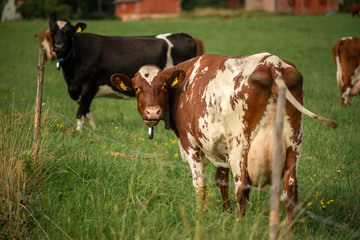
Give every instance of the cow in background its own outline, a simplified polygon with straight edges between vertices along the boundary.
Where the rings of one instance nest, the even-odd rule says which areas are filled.
[[[168,69],[162,70],[156,66],[149,65],[141,67],[135,77],[131,78],[123,74],[114,74],[111,78],[112,83],[120,89],[128,91],[135,90],[136,94],[138,111],[147,126],[156,126],[160,120],[169,121],[171,129],[176,135],[183,160],[189,164],[193,179],[193,185],[200,199],[204,200],[206,189],[205,166],[210,162],[214,164],[216,168],[215,182],[222,195],[224,210],[231,209],[228,193],[229,169],[233,172],[235,187],[235,192],[238,208],[238,214],[244,214],[246,201],[249,197],[250,186],[260,186],[270,182],[273,152],[276,142],[274,125],[275,107],[277,99],[278,87],[285,87],[287,100],[284,120],[282,161],[283,173],[283,193],[286,197],[284,204],[288,215],[287,219],[289,226],[293,226],[294,214],[294,208],[292,201],[296,203],[298,198],[298,186],[296,173],[302,142],[302,113],[318,120],[330,127],[337,128],[337,123],[314,114],[303,107],[303,77],[293,64],[268,53],[263,53],[250,56],[229,57],[218,55],[205,55],[186,61]]]
[[[125,91],[115,88],[110,82],[110,76],[115,73],[120,72],[132,77],[142,65],[151,64],[157,65],[160,69],[171,67],[179,63],[194,57],[197,55],[197,45],[195,40],[190,35],[183,33],[170,33],[153,36],[137,36],[133,37],[105,36],[88,33],[80,33],[86,28],[86,23],[78,23],[73,26],[69,20],[51,17],[49,23],[51,34],[53,41],[53,48],[56,53],[58,60],[58,67],[62,69],[63,75],[67,84],[70,97],[79,103],[79,107],[76,114],[77,120],[77,130],[81,130],[84,123],[84,119],[87,118],[91,126],[95,128],[95,124],[93,118],[90,108],[93,98],[100,97],[114,97],[124,99],[135,96],[134,91]]]
[[[360,16],[360,3],[355,3],[347,7],[347,11],[352,14],[352,17],[357,16],[355,15]]]
[[[347,37],[339,40],[332,48],[332,56],[337,69],[336,78],[337,76],[337,84],[338,88],[341,93],[341,105],[344,107],[351,104],[351,97],[359,93],[360,91],[360,38],[354,37]]]
[[[46,59],[51,59],[49,60],[54,61],[56,58],[56,54],[53,50],[53,43],[51,35],[50,30],[51,29],[47,28],[43,30],[40,35],[36,34],[35,37],[37,39],[40,41],[40,48],[45,50],[46,54]]]

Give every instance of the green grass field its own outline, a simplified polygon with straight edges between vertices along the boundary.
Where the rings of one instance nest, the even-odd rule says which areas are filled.
[[[33,36],[47,26],[47,21],[29,22],[0,22],[0,195],[0,239],[239,239],[263,239],[268,237],[269,192],[253,191],[247,206],[246,216],[238,218],[233,214],[222,212],[221,196],[217,188],[211,181],[214,177],[214,167],[209,165],[206,170],[209,177],[206,206],[207,212],[196,215],[196,197],[188,167],[182,160],[173,134],[165,130],[163,123],[156,127],[154,140],[147,140],[147,129],[137,112],[135,100],[96,99],[91,103],[97,128],[93,133],[85,129],[82,133],[75,131],[77,103],[69,98],[61,72],[57,71],[53,62],[47,62],[45,68],[42,124],[40,161],[35,162],[31,155],[33,131],[33,117],[35,100],[39,43]],[[299,205],[319,217],[335,224],[328,224],[308,216],[300,208],[297,212],[295,232],[286,239],[352,239],[360,234],[360,160],[359,156],[360,110],[360,97],[354,98],[351,108],[341,109],[340,96],[336,86],[336,71],[331,55],[331,46],[343,36],[360,36],[359,19],[342,14],[334,16],[268,16],[256,18],[238,17],[224,20],[217,17],[191,17],[162,20],[145,20],[132,22],[110,21],[86,21],[88,28],[84,31],[107,35],[151,35],[169,32],[186,32],[203,40],[206,53],[214,53],[235,56],[266,51],[293,62],[304,76],[305,106],[318,114],[338,121],[339,128],[333,131],[314,120],[304,117],[304,132],[302,154],[298,170],[299,192]],[[236,208],[234,192],[231,187],[232,206]],[[281,204],[282,220],[285,215]],[[153,158],[143,153],[152,154]]]

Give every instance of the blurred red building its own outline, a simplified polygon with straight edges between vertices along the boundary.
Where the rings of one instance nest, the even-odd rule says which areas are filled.
[[[275,13],[280,13],[307,14],[323,14],[327,12],[335,11],[339,10],[338,0],[245,0],[245,9],[248,10],[263,9],[268,12]]]
[[[115,5],[115,15],[119,18],[126,20],[146,18],[153,17],[163,17],[176,16],[180,13],[181,9],[180,4],[181,0],[123,0],[116,0],[113,2]]]

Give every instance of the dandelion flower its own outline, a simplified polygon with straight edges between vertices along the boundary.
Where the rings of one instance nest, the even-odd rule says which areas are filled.
[[[173,155],[176,157],[178,157],[178,154],[176,153]]]
[[[341,170],[337,170],[338,173],[341,173]]]
[[[116,127],[115,125],[115,129],[118,129],[117,125]]]
[[[166,146],[169,144],[165,143],[165,147]]]

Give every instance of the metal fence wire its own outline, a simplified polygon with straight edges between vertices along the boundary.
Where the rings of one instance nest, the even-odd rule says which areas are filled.
[[[286,195],[282,195],[281,198],[282,201],[286,200],[296,208],[298,212],[305,214],[312,219],[319,222],[336,228],[342,231],[346,232],[350,234],[355,238],[360,238],[360,232],[354,229],[349,228],[346,224],[338,222],[331,220],[331,216],[325,217],[319,215],[305,208],[291,200]],[[186,165],[182,164],[170,164],[162,161],[157,157],[149,153],[144,152],[139,150],[128,148],[127,146],[116,140],[106,136],[102,136],[98,134],[89,128],[83,125],[83,129],[85,130],[95,137],[99,139],[110,141],[116,144],[127,151],[132,154],[139,154],[147,158],[155,160],[157,164],[167,167],[172,168],[183,168],[188,170],[191,176],[190,168]],[[51,113],[64,119],[71,125],[75,127],[78,124],[70,120],[70,118],[62,114],[51,109],[49,105],[43,102],[41,106],[45,108]],[[35,105],[23,102],[13,103],[6,101],[0,101],[4,105],[8,105],[12,108],[16,109],[19,106],[26,106],[31,107],[35,109]],[[203,173],[202,177],[206,178],[206,180],[214,184],[221,183],[219,184],[227,185],[232,187],[236,186],[232,183],[227,184],[220,181],[218,182],[214,180],[207,175]],[[245,188],[265,192],[271,195],[271,190],[248,185],[243,187]]]

